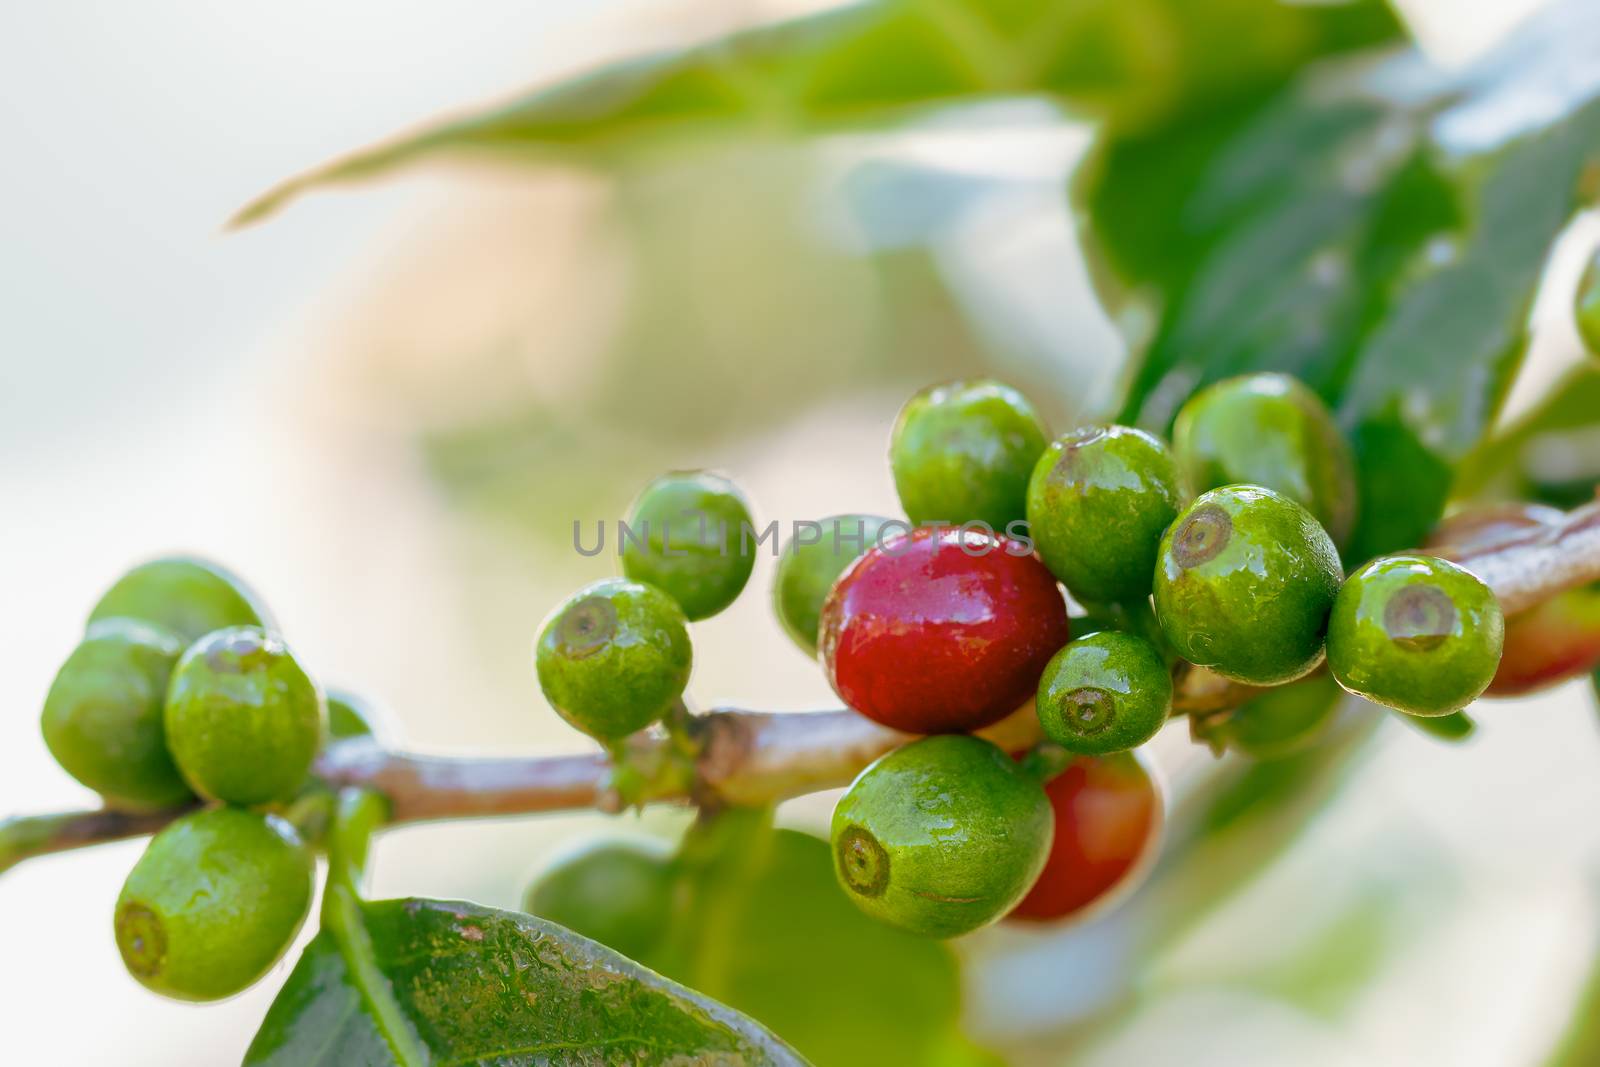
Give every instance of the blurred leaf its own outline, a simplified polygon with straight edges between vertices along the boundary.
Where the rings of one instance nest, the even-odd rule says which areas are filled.
[[[1063,931],[1053,942],[1062,984],[1058,1029],[1045,1039],[1056,1062],[1068,1062],[1071,1052],[1086,1049],[1122,1026],[1141,1004],[1136,994],[1155,966],[1201,922],[1254,883],[1325,812],[1360,769],[1386,716],[1353,697],[1318,745],[1283,758],[1258,763],[1230,754],[1203,770],[1170,805],[1160,857],[1147,880],[1115,909]]]
[[[309,944],[246,1053],[245,1064],[308,1067],[359,1064],[592,1064],[633,1062],[710,1062],[746,1065],[800,1065],[804,1061],[770,1033],[735,1012],[641,968],[601,946],[539,919],[462,903],[408,899],[359,904],[344,924],[330,924]]]
[[[1458,75],[1442,74],[1412,52],[1314,69],[1280,93],[1179,116],[1171,127],[1108,140],[1081,179],[1104,289],[1120,301],[1125,322],[1133,307],[1149,307],[1160,317],[1128,399],[1124,417],[1163,431],[1194,388],[1232,374],[1269,368],[1299,375],[1335,407],[1358,453],[1363,508],[1352,559],[1417,543],[1443,510],[1454,467],[1488,429],[1524,353],[1528,316],[1552,241],[1572,216],[1600,161],[1600,9],[1585,0],[1566,0],[1523,29],[1495,53]]]
[[[1455,494],[1482,500],[1505,501],[1534,500],[1569,509],[1592,499],[1600,476],[1600,367],[1586,362],[1560,381],[1535,409],[1479,447],[1461,467]]]
[[[890,1063],[981,1065],[989,1055],[970,1046],[959,1034],[960,976],[956,956],[942,943],[900,932],[866,917],[848,899],[835,881],[828,844],[803,832],[771,829],[767,813],[732,810],[695,824],[678,856],[684,869],[668,944],[645,963],[762,1021],[819,1067]]]
[[[1354,1004],[1372,989],[1386,965],[1396,958],[1398,943],[1416,934],[1415,923],[1407,924],[1404,887],[1384,885],[1368,888],[1305,943],[1296,946],[1290,956],[1251,975],[1249,982],[1265,996],[1290,1002],[1333,1022],[1345,1016]]]
[[[1386,6],[1373,0],[1314,5],[1255,0],[1074,0],[885,0],[856,4],[799,20],[749,29],[695,47],[612,62],[565,82],[536,88],[503,104],[462,114],[344,158],[282,184],[240,211],[234,224],[257,221],[309,187],[371,177],[428,156],[463,150],[502,156],[591,160],[694,137],[804,133],[890,123],[935,107],[1015,95],[1049,95],[1080,111],[1130,126],[1153,124],[1180,108],[1196,108],[1284,79],[1304,58],[1391,37],[1397,27]]]
[[[1171,814],[1166,847],[1147,887],[1129,903],[1148,957],[1156,955],[1212,910],[1251,883],[1333,800],[1372,750],[1372,738],[1385,717],[1367,704],[1347,700],[1342,716],[1318,745],[1285,758],[1263,762],[1227,759],[1210,779]]]
[[[1600,1061],[1600,950],[1596,950],[1589,974],[1572,1007],[1568,1026],[1553,1052],[1545,1062],[1545,1067],[1590,1067]]]

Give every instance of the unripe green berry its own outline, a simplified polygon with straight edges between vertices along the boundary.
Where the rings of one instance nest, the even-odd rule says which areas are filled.
[[[135,619],[115,618],[93,623],[56,676],[44,704],[40,725],[48,748],[67,773],[118,807],[150,810],[181,803],[193,797],[167,750],[162,712],[169,678],[182,650],[178,637]]]
[[[264,804],[291,798],[304,781],[321,740],[324,714],[322,694],[280,638],[254,626],[213,631],[190,646],[179,660],[169,686],[165,714],[166,740],[180,772],[198,794],[236,805]]]
[[[1191,491],[1198,493],[1229,484],[1252,484],[1271,489],[1308,508],[1339,546],[1346,544],[1355,526],[1356,492],[1354,454],[1322,399],[1295,378],[1277,373],[1257,373],[1221,381],[1195,394],[1180,410],[1173,428],[1173,446],[1179,467]]]
[[[585,587],[555,609],[544,622],[536,646],[536,672],[545,697],[570,725],[602,741],[616,741],[659,720],[682,694],[691,672],[692,650],[684,612],[673,598],[651,585],[625,579],[605,579]]]
[[[1338,553],[1328,535],[1304,507],[1273,491],[1253,486],[1230,486],[1204,493],[1183,513],[1162,538],[1154,591],[1155,612],[1169,644],[1181,657],[1231,679],[1255,685],[1275,685],[1303,676],[1321,663],[1328,616],[1342,576]]]
[[[839,575],[867,549],[875,546],[886,518],[862,514],[847,514],[821,519],[815,540],[810,539],[811,532],[808,528],[803,536],[798,531],[782,551],[774,581],[774,609],[784,629],[803,651],[814,656],[818,647],[818,633],[822,606]]]
[[[1159,540],[1184,503],[1176,466],[1167,445],[1143,431],[1120,426],[1081,428],[1056,439],[1038,459],[1027,492],[1028,529],[1041,559],[1079,601],[1100,602],[1141,599],[1150,595]]]
[[[1040,679],[1035,707],[1045,736],[1068,751],[1082,755],[1103,755],[1132,749],[1155,737],[1171,711],[1173,689],[1170,671],[1158,651],[1142,638],[1124,632],[1102,631],[1071,641],[1052,658]]]
[[[644,959],[659,943],[670,919],[674,868],[666,849],[628,841],[606,841],[593,844],[556,862],[528,887],[523,902],[524,910],[603,944],[634,960]]]
[[[1270,688],[1247,701],[1214,726],[1203,729],[1204,740],[1257,760],[1279,759],[1303,751],[1316,743],[1334,721],[1343,692],[1329,673],[1318,673],[1286,685]]]
[[[1581,278],[1575,301],[1576,330],[1590,355],[1600,359],[1600,249],[1596,249],[1591,255]]]
[[[1327,642],[1329,665],[1340,686],[1367,699],[1412,715],[1445,715],[1471,704],[1495,676],[1502,650],[1505,620],[1493,592],[1476,576],[1455,564],[1434,557],[1402,555],[1376,559],[1354,573],[1339,591],[1330,621]]]
[[[971,931],[1001,918],[1018,903],[1037,878],[1048,855],[1053,833],[1053,812],[1041,785],[992,743],[966,735],[941,735],[916,741],[886,755],[862,772],[835,808],[831,834],[836,874],[846,892],[864,912],[889,924],[930,937],[951,937]]]
[[[102,596],[89,615],[90,624],[106,618],[124,617],[139,619],[171,632],[187,644],[215,630],[242,625],[267,626],[266,615],[255,596],[239,579],[215,564],[192,557],[169,557],[149,561],[128,571]]]
[[[911,398],[901,410],[891,435],[890,462],[899,499],[912,524],[984,522],[993,532],[1006,533],[1008,525],[1025,517],[1028,480],[1049,436],[1028,400],[1014,388],[993,380],[951,382],[926,388]]]
[[[700,620],[715,615],[731,604],[743,589],[753,569],[755,554],[753,523],[746,500],[735,484],[720,475],[703,471],[679,471],[662,475],[645,488],[633,505],[627,523],[629,533],[619,531],[624,575],[633,581],[651,584],[677,600],[688,620]]]
[[[159,832],[130,872],[115,908],[116,941],[128,971],[149,989],[169,997],[194,1001],[216,1000],[236,994],[260,979],[285,952],[307,915],[312,893],[314,862],[289,825],[278,818],[223,806],[186,815]]]

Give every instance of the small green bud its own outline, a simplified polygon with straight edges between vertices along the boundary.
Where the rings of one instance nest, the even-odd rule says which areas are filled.
[[[941,735],[916,741],[886,755],[861,772],[834,811],[831,834],[836,873],[847,894],[866,913],[889,924],[929,937],[953,937],[1000,919],[1020,901],[1037,878],[1049,854],[1054,829],[1052,808],[1040,784],[992,743],[966,735]]]
[[[913,525],[940,522],[958,526],[968,522],[985,522],[993,532],[1006,533],[1008,524],[1025,518],[1028,480],[1049,436],[1031,405],[1016,388],[991,380],[951,382],[926,388],[911,398],[901,410],[891,435],[890,462],[900,501]]]
[[[180,772],[198,794],[208,798],[246,806],[290,799],[303,783],[322,738],[324,697],[280,638],[254,626],[213,631],[189,647],[177,664],[168,691],[164,721],[168,744]]]
[[[1498,667],[1503,645],[1504,618],[1493,592],[1476,576],[1452,563],[1434,557],[1403,555],[1376,559],[1359,570],[1343,585],[1335,601],[1327,639],[1329,665],[1340,686],[1372,701],[1413,715],[1446,715],[1467,706],[1489,685]]]
[[[103,796],[113,806],[153,810],[182,803],[193,796],[169,754],[165,739],[163,708],[169,678],[182,648],[176,636],[135,619],[113,618],[91,624],[85,638],[70,655],[55,678],[44,705],[41,722],[44,739],[53,756],[75,779]]]
[[[116,617],[139,619],[176,634],[186,644],[218,629],[241,625],[267,626],[266,617],[256,597],[238,578],[216,564],[190,557],[169,557],[149,561],[130,570],[105,593],[90,613],[89,623]]]
[[[195,1001],[217,1000],[238,993],[260,979],[285,952],[309,912],[314,862],[287,822],[240,809],[223,807],[185,815],[157,834],[130,873],[118,899],[115,915],[116,942],[128,971],[149,989],[173,998]]]
[[[1173,692],[1171,675],[1159,652],[1146,640],[1125,632],[1101,631],[1069,642],[1050,660],[1039,683],[1035,707],[1045,736],[1068,751],[1079,755],[1105,755],[1134,748],[1153,738],[1170,715]]]
[[[1175,518],[1183,502],[1176,467],[1167,445],[1145,432],[1120,426],[1081,428],[1056,439],[1041,456],[1032,473],[1027,499],[1028,529],[1041,559],[1079,601],[1102,602],[1142,599],[1150,594],[1156,557],[1162,534]]]
[[[679,471],[663,475],[648,485],[633,505],[627,523],[631,535],[619,531],[624,574],[631,580],[655,586],[677,600],[690,621],[711,617],[729,606],[744,588],[754,567],[753,522],[744,496],[732,482],[718,474],[702,471]]]
[[[604,742],[618,740],[659,720],[682,695],[691,671],[692,650],[685,617],[677,601],[656,587],[627,579],[608,579],[590,584],[563,603],[544,621],[536,646],[536,672],[545,697],[570,725]]]
[[[356,694],[341,690],[331,689],[326,692],[327,730],[330,739],[374,736],[382,732],[382,709],[374,707],[370,702]]]

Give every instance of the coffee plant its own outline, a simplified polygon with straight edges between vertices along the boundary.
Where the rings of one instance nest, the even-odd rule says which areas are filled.
[[[775,622],[818,664],[845,708],[806,714],[688,707],[696,625],[749,591],[759,511],[728,476],[704,471],[664,472],[633,501],[616,575],[576,590],[531,636],[530,684],[599,751],[564,757],[440,757],[408,751],[361,695],[327,690],[303,669],[260,595],[214,562],[174,556],[134,566],[103,595],[42,703],[49,752],[104,806],[0,823],[0,868],[47,853],[151,833],[107,920],[130,975],[161,996],[210,1002],[254,984],[284,955],[311,913],[317,857],[326,860],[317,927],[249,1048],[246,1064],[994,1063],[958,1033],[959,972],[943,940],[1001,922],[1020,930],[1104,914],[1190,838],[1162,835],[1170,813],[1145,744],[1178,719],[1198,744],[1252,763],[1210,821],[1250,819],[1266,844],[1289,837],[1385,714],[1452,741],[1497,711],[1477,698],[1526,693],[1600,668],[1600,463],[1580,443],[1600,418],[1600,369],[1581,364],[1518,423],[1497,419],[1529,345],[1529,317],[1555,241],[1600,191],[1600,10],[1589,0],[1558,2],[1464,70],[1431,67],[1382,3],[1282,4],[1266,0],[881,0],[609,65],[350,156],[272,190],[238,216],[256,222],[304,192],[449,154],[615,171],[748,138],[896,129],[978,102],[1027,96],[1094,123],[1095,147],[1067,189],[1106,309],[1130,327],[1131,370],[1119,411],[1051,428],[1020,389],[988,378],[934,384],[911,397],[884,436],[903,517],[839,513],[794,529],[770,590]],[[431,899],[367,900],[362,882],[373,835],[417,821],[593,808],[613,814],[655,803],[693,804],[699,814],[674,850],[603,839],[557,862],[526,890],[523,913]],[[828,841],[771,825],[779,801],[841,787]],[[1564,301],[1575,336],[1600,354],[1600,255]],[[1583,1016],[1564,1041],[1564,1063],[1595,1063],[1600,1037]],[[1565,434],[1583,464],[1540,465]]]

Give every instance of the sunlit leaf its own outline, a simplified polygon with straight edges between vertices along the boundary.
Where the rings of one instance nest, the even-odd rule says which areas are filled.
[[[834,129],[878,127],[940,107],[990,98],[1043,94],[1082,114],[1106,118],[1126,127],[1155,124],[1178,109],[1196,107],[1282,80],[1307,57],[1393,36],[1397,26],[1384,4],[1371,0],[1326,4],[1290,4],[1267,0],[1057,0],[882,0],[851,5],[804,19],[751,29],[687,49],[620,60],[558,84],[540,86],[501,105],[460,114],[291,179],[244,208],[235,222],[253,222],[314,185],[368,178],[428,156],[461,151],[505,157],[593,162],[698,138],[810,134]]]
[[[449,1067],[460,1065],[610,1064],[682,1062],[797,1067],[805,1061],[764,1028],[730,1009],[644,969],[605,948],[542,920],[464,903],[412,899],[353,904],[341,921],[325,920],[324,930],[309,944],[246,1053],[245,1064],[293,1067],[349,1067],[354,1064]]]

